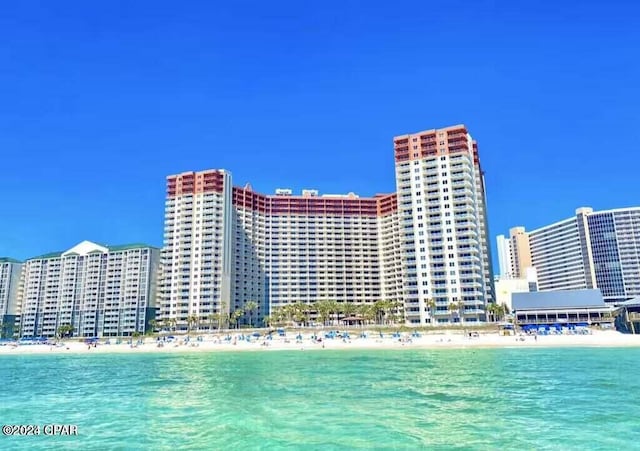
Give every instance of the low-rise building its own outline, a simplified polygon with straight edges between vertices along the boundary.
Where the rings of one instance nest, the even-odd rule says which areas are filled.
[[[499,305],[506,305],[508,312],[512,312],[513,308],[512,297],[513,293],[537,291],[537,282],[536,273],[534,268],[527,268],[525,275],[526,277],[519,278],[504,276],[496,277],[494,283],[494,287],[496,295],[496,303]]]
[[[515,319],[516,324],[524,329],[555,330],[572,329],[576,327],[584,327],[596,325],[606,328],[613,327],[616,307],[606,304],[599,289],[581,289],[583,290],[543,291],[523,293],[513,293],[512,299]]]

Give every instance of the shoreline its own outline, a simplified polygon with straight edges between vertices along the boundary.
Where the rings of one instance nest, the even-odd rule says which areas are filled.
[[[473,337],[459,333],[422,334],[418,337],[408,333],[394,336],[387,334],[381,339],[377,333],[369,332],[368,339],[355,336],[348,338],[322,338],[321,342],[311,338],[316,332],[295,333],[284,337],[277,336],[269,340],[263,337],[249,341],[239,338],[241,334],[228,334],[232,340],[223,340],[226,335],[212,334],[201,334],[199,340],[192,337],[185,343],[186,336],[177,336],[175,341],[165,343],[160,347],[155,339],[145,338],[143,344],[131,345],[127,343],[115,344],[104,344],[104,338],[96,346],[76,341],[62,342],[57,345],[43,344],[16,345],[8,344],[0,346],[0,356],[9,355],[20,355],[47,354],[54,355],[76,354],[155,353],[172,354],[183,353],[303,351],[366,350],[412,350],[454,349],[541,348],[583,347],[619,348],[640,347],[640,335],[629,335],[614,331],[593,331],[583,335],[516,335],[506,336],[495,333],[483,333]],[[302,339],[296,339],[300,335]]]

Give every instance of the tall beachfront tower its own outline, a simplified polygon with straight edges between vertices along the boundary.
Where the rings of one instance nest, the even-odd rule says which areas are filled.
[[[135,333],[144,333],[148,328],[149,321],[155,317],[156,280],[159,249],[143,244],[135,244],[115,246],[103,246],[86,240],[66,251],[50,253],[26,260],[22,270],[19,302],[21,311],[20,326],[20,335],[24,337],[39,336],[53,337],[57,335],[61,326],[73,326],[73,336],[85,337],[106,336],[131,336]]]
[[[484,178],[481,170],[477,146],[463,124],[394,137],[396,180],[399,215],[399,229],[401,244],[403,293],[407,323],[419,325],[463,320],[467,322],[484,320],[486,303],[493,300],[491,261],[487,236],[486,203]]]
[[[295,195],[291,189],[279,189],[272,195],[255,192],[250,185],[233,187],[231,173],[224,170],[211,170],[170,175],[167,179],[167,189],[160,303],[160,318],[168,320],[179,330],[223,316],[254,303],[251,313],[239,321],[261,326],[262,317],[287,304],[332,300],[341,303],[372,304],[380,300],[399,302],[407,323],[416,325],[484,320],[486,302],[493,300],[489,249],[487,238],[485,189],[476,145],[462,125],[395,138],[397,193],[360,197],[354,193],[330,195],[311,189]],[[434,309],[428,299],[437,301]]]
[[[379,300],[400,301],[399,254],[397,235],[397,204],[395,194],[360,197],[353,193],[342,195],[322,195],[316,190],[303,190],[299,196],[288,189],[278,189],[273,196],[255,192],[250,186],[232,187],[231,175],[223,170],[209,170],[168,176],[165,216],[165,232],[161,274],[160,319],[170,320],[178,330],[185,330],[191,322],[208,323],[212,315],[226,315],[240,309],[246,310],[239,322],[262,326],[262,318],[276,308],[296,303],[311,303],[323,300],[370,304]],[[249,313],[246,309],[251,301],[257,306]]]
[[[167,181],[164,226],[164,244],[161,261],[160,318],[174,320],[176,328],[185,330],[194,317],[201,322],[216,314],[228,314],[231,289],[233,224],[232,211],[232,190],[231,173],[222,170],[197,171],[168,176]]]
[[[16,329],[16,319],[19,314],[18,292],[22,263],[14,259],[4,257],[0,257],[0,338],[12,338]]]
[[[574,216],[527,232],[521,227],[517,228],[525,235],[531,262],[538,274],[538,290],[543,291],[600,288],[605,301],[614,303],[640,296],[640,207],[635,207],[596,211],[589,207],[582,207],[577,209]]]

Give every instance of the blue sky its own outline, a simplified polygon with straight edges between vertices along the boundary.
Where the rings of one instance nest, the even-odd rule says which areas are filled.
[[[568,217],[581,205],[600,209],[639,205],[640,81],[640,8],[632,2],[405,1],[385,2],[324,1],[320,2],[165,2],[159,1],[113,2],[27,1],[5,3],[0,19],[0,190],[4,202],[0,218],[0,255],[22,258],[70,247],[84,239],[110,244],[142,241],[160,246],[166,174],[221,167],[231,170],[236,185],[250,182],[257,191],[272,192],[276,187],[313,188],[332,193],[354,191],[362,195],[394,191],[392,136],[464,122],[478,142],[487,183],[491,240],[515,224],[533,228]]]

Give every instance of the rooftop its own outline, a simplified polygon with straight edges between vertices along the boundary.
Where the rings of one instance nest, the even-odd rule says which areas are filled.
[[[512,299],[513,309],[516,311],[539,309],[558,309],[594,307],[606,307],[600,289],[583,289],[581,290],[543,291],[532,292],[512,293]]]
[[[88,241],[84,241],[68,250],[48,253],[30,258],[28,260],[34,260],[53,259],[62,257],[64,255],[85,255],[91,253],[119,252],[127,250],[144,248],[159,249],[158,247],[149,245],[144,243],[136,243],[117,245],[102,245]]]

